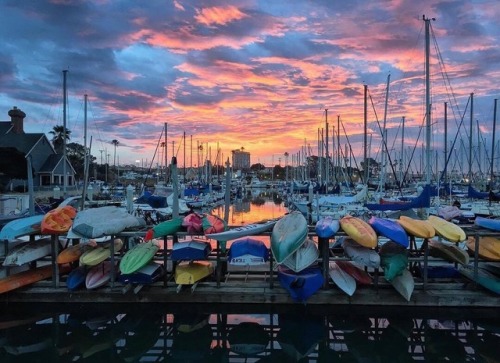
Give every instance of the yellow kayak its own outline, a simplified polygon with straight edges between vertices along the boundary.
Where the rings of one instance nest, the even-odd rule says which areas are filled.
[[[481,258],[493,261],[500,261],[500,239],[496,237],[488,236],[479,237],[479,247],[478,254]],[[469,250],[473,252],[475,251],[475,238],[471,236],[467,240],[466,244]]]
[[[214,271],[213,266],[210,262],[206,261],[195,261],[189,262],[185,261],[178,264],[175,269],[175,280],[176,284],[181,285],[191,285],[210,275]]]
[[[95,266],[102,262],[111,256],[111,251],[108,244],[107,246],[100,246],[88,251],[84,252],[80,257],[80,265]],[[114,252],[120,251],[123,246],[123,241],[118,238],[114,240]]]
[[[454,242],[460,242],[466,240],[466,235],[462,228],[455,224],[451,222],[449,222],[442,218],[436,216],[430,215],[428,218],[428,220],[434,228],[436,232],[436,234],[444,238],[449,241]]]
[[[433,226],[429,221],[425,220],[414,219],[406,216],[401,215],[397,221],[405,230],[409,234],[419,238],[430,238],[434,237],[436,232]]]
[[[347,234],[355,241],[362,246],[369,248],[376,248],[378,241],[377,235],[374,229],[366,222],[359,218],[348,215],[340,219],[340,224],[343,231]]]

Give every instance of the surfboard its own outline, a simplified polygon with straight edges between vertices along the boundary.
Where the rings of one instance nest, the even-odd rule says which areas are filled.
[[[274,258],[279,265],[281,263],[301,246],[305,241],[308,231],[307,222],[302,213],[298,211],[294,211],[284,216],[276,222],[273,228],[271,236],[271,248]]]
[[[385,237],[399,244],[405,248],[409,246],[409,238],[407,233],[403,227],[399,223],[394,220],[372,216],[368,222],[376,232],[377,234]]]
[[[431,223],[427,220],[422,220],[416,219],[401,215],[397,221],[406,231],[407,233],[416,237],[423,238],[430,238],[434,237],[436,232]]]
[[[315,227],[316,234],[321,238],[331,238],[337,233],[340,228],[340,224],[339,220],[334,218],[330,216],[324,216],[319,219],[316,224]]]
[[[319,256],[319,251],[316,243],[310,238],[306,238],[305,242],[294,252],[281,263],[291,270],[295,272],[299,272],[310,266],[316,262]]]
[[[355,241],[362,246],[369,248],[375,248],[378,242],[377,235],[375,231],[368,223],[357,217],[346,215],[340,221],[340,225],[344,232]]]
[[[29,216],[31,217],[20,218],[13,220],[9,222],[3,226],[0,231],[0,240],[12,241],[19,237],[27,235],[35,234],[39,234],[41,230],[41,224],[43,219],[43,215]]]
[[[267,231],[272,229],[276,222],[275,220],[262,223],[254,223],[234,228],[229,229],[229,230],[217,233],[210,233],[206,235],[206,237],[220,241],[227,241],[240,238],[247,236],[256,235]]]
[[[41,223],[41,234],[62,234],[68,232],[72,225],[74,219],[78,211],[73,207],[69,205],[65,205],[65,206],[54,209],[47,212],[44,216]]]
[[[152,260],[154,256],[159,250],[159,246],[156,242],[152,241],[150,242],[141,243],[136,245],[131,249],[125,253],[120,262],[119,267],[121,273],[126,274],[131,274],[137,271],[146,265]]]
[[[332,261],[329,264],[329,275],[334,283],[344,292],[351,297],[353,295],[356,289],[356,280],[350,275],[338,266],[336,262]]]
[[[442,218],[436,216],[430,215],[428,218],[428,220],[432,225],[436,231],[437,234],[442,237],[449,241],[454,242],[461,242],[466,239],[466,235],[462,228],[455,224],[447,221]]]

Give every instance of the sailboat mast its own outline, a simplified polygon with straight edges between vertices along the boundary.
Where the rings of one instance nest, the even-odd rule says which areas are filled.
[[[474,94],[472,92],[470,95],[471,104],[470,102],[470,121],[469,142],[469,157],[468,174],[469,184],[472,184],[472,160],[473,132],[473,98]]]
[[[495,134],[496,128],[497,108],[497,99],[494,99],[494,115],[493,120],[492,141],[492,149],[491,153],[490,170],[490,174],[489,191],[491,192],[493,188],[494,170],[493,171],[494,165],[495,145]],[[491,204],[491,200],[490,198],[490,202]]]
[[[67,112],[67,74],[68,70],[63,70],[63,137],[63,193],[63,197],[66,198],[67,182],[66,159],[66,134]]]
[[[367,156],[368,158],[367,149],[367,97],[367,85],[364,85],[364,140],[363,138],[364,145],[363,143],[364,149],[364,182],[367,186],[368,184],[368,163]]]
[[[328,150],[329,142],[329,134],[328,113],[328,109],[325,109],[325,139],[326,137],[325,144],[325,150],[326,158],[325,173],[326,191],[328,191],[329,179],[330,166],[329,149]]]
[[[426,175],[426,184],[430,184],[431,180],[431,151],[430,147],[431,143],[431,113],[430,90],[430,63],[429,59],[430,55],[430,21],[435,20],[434,18],[430,19],[425,17],[424,14],[423,19],[425,22],[425,103],[426,111],[425,109],[426,129],[426,163],[425,167]]]

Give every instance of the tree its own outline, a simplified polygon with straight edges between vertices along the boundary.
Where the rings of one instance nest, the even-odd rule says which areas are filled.
[[[256,163],[256,164],[251,165],[250,169],[253,171],[261,171],[266,169],[264,165],[260,163]]]
[[[114,161],[113,166],[116,171],[116,149],[119,144],[119,141],[115,139],[114,138],[111,142],[111,143],[114,147]]]
[[[56,153],[61,154],[63,153],[63,147],[65,140],[68,141],[70,140],[70,136],[71,132],[70,130],[61,125],[57,125],[52,128],[54,129],[48,132],[52,135],[52,139],[51,141],[53,145],[56,152]]]
[[[84,163],[85,161],[85,149],[83,145],[76,143],[70,143],[66,145],[66,150],[68,159],[75,170],[77,177],[82,178],[84,177],[84,173],[85,167]],[[96,158],[89,154],[89,165],[95,162]]]

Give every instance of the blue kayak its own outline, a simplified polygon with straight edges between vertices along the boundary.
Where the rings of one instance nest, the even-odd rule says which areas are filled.
[[[309,297],[311,296],[323,286],[324,280],[320,267],[310,267],[301,271],[296,273],[289,269],[280,265],[278,268],[278,279],[282,287],[286,289],[290,294],[290,295],[295,302],[306,302]]]
[[[87,273],[87,268],[84,266],[80,266],[70,272],[67,278],[66,283],[68,290],[74,291],[84,286]]]
[[[193,240],[182,242],[174,243],[172,251],[171,256],[172,261],[183,261],[206,260],[212,249],[210,243],[200,240],[191,239]]]
[[[482,217],[480,217],[479,216],[475,218],[474,223],[476,225],[485,228],[495,231],[500,231],[500,219],[494,219]]]
[[[228,262],[233,265],[245,265],[243,266],[259,265],[264,263],[269,260],[269,250],[264,243],[260,240],[253,238],[249,237],[245,237],[234,241],[231,245],[229,250],[228,257]]]
[[[407,233],[401,225],[397,221],[393,220],[372,216],[368,222],[376,232],[377,234],[385,237],[401,245],[406,248],[409,246],[409,238]]]
[[[337,233],[340,228],[340,223],[338,219],[334,219],[333,217],[329,216],[324,216],[319,219],[315,226],[315,230],[318,237],[323,238],[328,238],[332,237]]]
[[[140,284],[142,285],[151,284],[157,281],[164,275],[165,271],[162,265],[158,264],[154,262],[151,262],[135,272],[128,274],[119,274],[118,281],[124,284]]]

